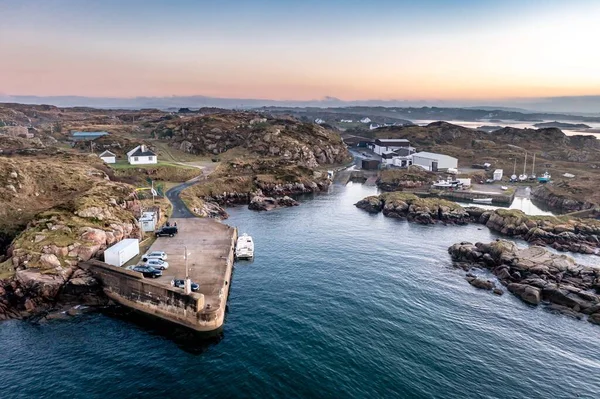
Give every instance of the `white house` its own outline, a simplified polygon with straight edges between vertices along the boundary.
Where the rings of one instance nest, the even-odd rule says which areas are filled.
[[[362,123],[371,123],[372,120],[370,118],[366,117],[364,118],[363,118],[359,121]]]
[[[315,121],[315,123],[320,125],[325,123],[325,120],[321,119],[322,118],[319,118],[315,119],[314,123]]]
[[[381,127],[381,125],[376,123],[371,123],[369,127],[370,130],[374,130],[380,127]]]
[[[99,156],[105,163],[110,164],[114,164],[116,161],[116,155],[113,153],[107,150],[102,153]]]
[[[496,181],[501,181],[503,176],[503,170],[501,169],[496,169],[493,173],[493,180]]]
[[[127,153],[128,162],[133,165],[146,164],[157,164],[157,155],[146,147],[145,145],[141,145],[136,147]]]
[[[410,144],[409,140],[405,139],[375,139],[374,144],[373,151],[377,154],[381,156],[383,152],[388,151],[394,151],[398,150],[402,148],[410,148]]]
[[[340,122],[343,123],[351,123],[354,121],[351,119],[341,119]]]
[[[418,165],[429,171],[436,171],[440,169],[457,169],[458,159],[447,155],[427,152],[420,152],[412,155],[413,163],[414,165]]]

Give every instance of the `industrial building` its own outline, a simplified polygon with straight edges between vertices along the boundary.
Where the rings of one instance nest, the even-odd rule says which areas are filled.
[[[428,152],[419,152],[412,155],[412,161],[413,165],[417,165],[427,170],[432,171],[436,171],[444,169],[457,169],[458,159],[447,155]]]

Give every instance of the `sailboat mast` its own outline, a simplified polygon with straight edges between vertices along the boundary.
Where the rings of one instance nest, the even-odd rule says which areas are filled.
[[[533,176],[535,173],[535,155],[536,155],[534,152],[533,158],[532,173]]]
[[[514,163],[513,175],[516,175],[516,158],[515,156]]]
[[[526,169],[527,157],[527,152],[525,155],[524,166],[523,175],[527,174],[526,173]]]

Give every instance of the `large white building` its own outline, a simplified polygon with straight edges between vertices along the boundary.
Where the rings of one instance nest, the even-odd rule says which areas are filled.
[[[376,154],[381,155],[385,152],[394,151],[398,150],[402,148],[411,148],[409,140],[405,139],[375,139],[373,146],[373,150]]]
[[[458,159],[447,155],[428,152],[419,152],[412,155],[413,165],[418,165],[429,171],[436,171],[442,169],[457,169]]]
[[[127,153],[128,162],[133,165],[148,164],[157,164],[157,155],[146,147],[145,145],[141,145],[136,147]]]

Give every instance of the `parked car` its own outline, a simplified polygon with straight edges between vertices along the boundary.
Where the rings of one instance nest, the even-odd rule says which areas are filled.
[[[174,279],[171,281],[171,285],[177,288],[184,288],[185,286],[185,280],[183,279]],[[199,288],[199,284],[192,282],[191,283],[191,290],[194,292],[198,291],[200,287]]]
[[[145,266],[149,266],[154,268],[156,269],[163,270],[168,269],[169,265],[168,262],[158,259],[148,259],[148,260],[145,264]]]
[[[167,260],[167,255],[165,252],[161,251],[155,251],[144,254],[142,257],[142,262],[146,262],[150,259],[154,259]]]
[[[161,276],[162,276],[162,271],[149,266],[135,266],[132,270],[136,272],[142,273],[144,277],[157,278]]]
[[[176,233],[177,235],[178,230],[177,226],[163,226],[163,227],[155,231],[155,236],[157,237],[166,236],[173,237]]]

